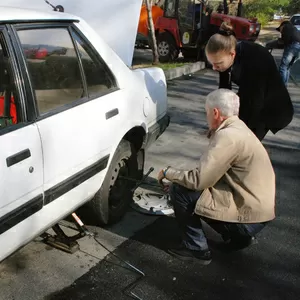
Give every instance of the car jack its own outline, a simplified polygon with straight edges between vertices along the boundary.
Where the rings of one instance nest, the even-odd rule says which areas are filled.
[[[46,244],[58,249],[72,254],[78,250],[79,250],[79,245],[77,241],[79,239],[85,236],[93,236],[93,233],[89,232],[84,225],[78,216],[74,213],[72,213],[72,216],[75,220],[75,224],[79,233],[72,236],[70,236],[66,235],[62,229],[59,224],[55,224],[52,228],[56,235],[52,235],[48,233],[43,233],[41,236]],[[69,227],[74,230],[76,229],[74,228]]]
[[[145,277],[145,273],[140,270],[128,262],[126,261],[109,249],[102,243],[97,239],[95,234],[90,232],[85,226],[78,216],[74,213],[72,213],[72,217],[77,221],[75,222],[77,229],[79,233],[73,236],[67,236],[62,229],[59,224],[55,224],[52,228],[56,235],[52,235],[48,233],[43,233],[41,236],[46,244],[58,249],[72,254],[78,250],[80,250],[77,241],[80,238],[87,236],[93,237],[94,240],[110,254],[114,256],[122,262],[126,264],[131,270],[140,275],[137,279],[123,290],[124,293],[134,299],[143,300],[139,296],[134,293],[133,290],[141,280]],[[76,229],[70,226],[65,226],[71,229],[76,230]]]

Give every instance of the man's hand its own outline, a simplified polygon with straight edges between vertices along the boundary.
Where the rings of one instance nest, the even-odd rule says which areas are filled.
[[[163,181],[164,177],[165,178],[164,174],[164,170],[162,170],[158,173],[158,177],[157,178],[159,183],[162,187],[165,192],[168,192],[169,190],[169,185],[166,185]]]
[[[161,170],[158,174],[158,178],[157,178],[159,183],[162,185],[163,185],[163,179],[165,178],[163,170]]]

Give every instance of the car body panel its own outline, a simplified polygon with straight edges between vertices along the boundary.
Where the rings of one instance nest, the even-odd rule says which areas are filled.
[[[300,14],[297,14],[293,15],[290,19],[291,23],[298,29],[296,30],[300,30]]]
[[[0,177],[0,219],[9,212],[24,204],[39,195],[43,195],[43,178],[42,149],[40,137],[36,124],[32,124],[23,128],[21,128],[0,136],[1,151],[0,152],[0,166],[1,170]],[[7,159],[28,149],[30,152],[30,156],[9,166]],[[30,173],[30,168],[35,169]],[[12,188],[13,186],[17,186],[17,188]]]
[[[27,92],[26,105],[29,113],[38,93],[31,93],[31,79],[25,59],[35,56],[32,60],[43,61],[43,52],[30,52],[33,41],[28,42],[22,51],[18,30],[33,23],[43,23],[46,27],[58,22],[77,29],[104,61],[115,80],[115,87],[104,94],[87,99],[76,101],[71,105],[65,105],[47,113],[38,115],[23,127],[4,134],[0,136],[2,147],[0,164],[4,164],[7,157],[28,148],[31,152],[31,157],[9,168],[2,166],[5,170],[3,174],[2,191],[0,199],[0,243],[5,246],[0,248],[0,261],[52,226],[92,198],[101,186],[118,145],[127,133],[134,128],[139,127],[145,132],[144,143],[145,148],[152,144],[168,126],[166,79],[161,68],[152,68],[131,70],[122,59],[87,22],[80,18],[61,13],[41,13],[5,8],[1,8],[3,13],[2,24],[11,24],[10,32],[18,62],[23,76],[19,82]],[[59,49],[49,38],[46,52]],[[30,173],[30,167],[34,167],[34,172]],[[19,184],[19,189],[13,189]]]

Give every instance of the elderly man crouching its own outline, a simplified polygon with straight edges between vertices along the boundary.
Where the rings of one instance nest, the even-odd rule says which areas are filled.
[[[201,155],[199,163],[194,169],[187,171],[181,170],[171,167],[167,167],[159,172],[158,179],[161,183],[164,178],[172,182],[170,193],[174,208],[176,218],[179,223],[182,234],[182,245],[176,249],[170,249],[169,253],[182,260],[192,260],[196,259],[203,264],[209,264],[212,258],[205,235],[202,229],[201,219],[208,223],[211,227],[221,235],[227,250],[236,250],[244,248],[256,242],[256,234],[263,229],[267,222],[275,218],[275,175],[268,154],[262,144],[247,126],[238,118],[239,106],[239,97],[232,91],[225,89],[219,89],[207,95],[206,106],[207,120],[210,131],[208,149]]]

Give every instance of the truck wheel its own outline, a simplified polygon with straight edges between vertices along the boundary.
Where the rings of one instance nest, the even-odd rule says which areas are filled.
[[[92,200],[91,203],[97,219],[101,225],[113,224],[120,220],[126,212],[133,197],[133,193],[132,189],[135,185],[134,181],[127,180],[121,177],[127,177],[136,179],[138,175],[138,169],[137,156],[130,142],[122,140],[117,149],[112,160],[103,183],[101,187]]]
[[[157,40],[157,44],[159,57],[160,62],[167,62],[176,60],[178,58],[179,52],[176,43],[174,39],[169,33],[165,32],[158,34]]]

